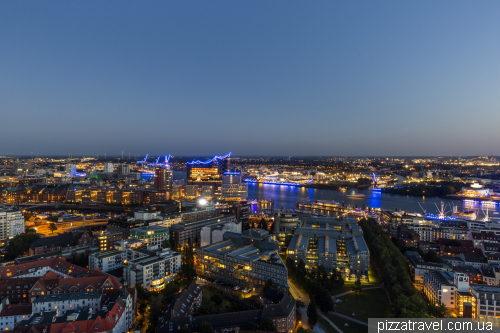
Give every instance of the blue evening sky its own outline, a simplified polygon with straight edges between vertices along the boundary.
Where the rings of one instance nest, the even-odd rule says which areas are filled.
[[[236,155],[500,155],[500,1],[217,1],[1,1],[0,7],[0,155],[37,153],[42,154],[107,155],[132,154],[214,155],[231,151]]]

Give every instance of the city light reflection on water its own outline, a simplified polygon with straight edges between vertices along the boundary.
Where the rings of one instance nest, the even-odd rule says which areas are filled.
[[[367,207],[379,208],[391,210],[403,210],[409,212],[423,213],[421,206],[425,209],[427,213],[436,213],[438,209],[436,205],[440,208],[441,200],[445,204],[446,210],[451,212],[453,205],[458,207],[458,211],[476,210],[480,208],[494,212],[498,212],[499,208],[498,204],[476,202],[468,202],[460,200],[456,200],[442,199],[438,197],[416,197],[382,193],[371,189],[353,190],[358,194],[364,194],[366,197],[356,198],[351,198],[347,196],[353,192],[352,188],[345,192],[310,188],[264,184],[249,184],[248,191],[248,198],[262,200],[274,200],[274,209],[284,208],[288,209],[296,207],[297,202],[301,202],[305,203],[319,200],[326,201],[334,201],[347,206],[362,208]]]
[[[334,201],[347,206],[362,208],[367,207],[380,208],[390,210],[401,210],[409,212],[423,213],[421,206],[425,209],[427,214],[433,214],[437,213],[438,209],[436,205],[440,208],[442,200],[446,206],[445,210],[451,215],[453,205],[457,207],[458,211],[463,211],[478,210],[478,215],[482,215],[481,210],[491,212],[490,216],[498,218],[499,204],[485,202],[442,199],[438,197],[417,197],[383,193],[379,191],[374,191],[370,188],[366,188],[361,190],[354,189],[355,193],[364,194],[366,197],[358,198],[350,198],[346,195],[352,194],[353,189],[350,189],[345,192],[292,186],[283,186],[272,184],[264,184],[248,183],[248,199],[267,200],[274,200],[274,209],[288,209],[295,208],[298,202],[306,203],[319,200],[328,201]],[[179,171],[173,171],[173,179],[186,179],[186,173]],[[257,205],[252,205],[252,209],[254,213],[257,209]]]

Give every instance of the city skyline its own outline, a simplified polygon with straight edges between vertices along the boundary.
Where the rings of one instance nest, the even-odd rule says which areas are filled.
[[[118,156],[127,147],[132,155],[167,152],[179,156],[205,156],[231,150],[238,156],[452,156],[500,155],[495,143],[500,139],[496,125],[500,119],[500,68],[498,61],[500,46],[495,37],[500,30],[498,15],[500,4],[495,2],[469,3],[401,3],[388,1],[345,3],[254,2],[168,3],[86,3],[82,2],[2,3],[0,7],[1,50],[0,61],[5,64],[0,79],[0,106],[4,126],[0,129],[1,155],[66,155],[71,151],[78,155],[95,156],[98,151]]]

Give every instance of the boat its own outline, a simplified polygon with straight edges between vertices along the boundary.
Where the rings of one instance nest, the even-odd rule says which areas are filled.
[[[477,216],[476,212],[471,210],[471,211],[458,212],[454,212],[453,215],[454,216],[462,218],[469,220],[474,220],[478,217]]]
[[[342,192],[346,192],[347,188],[345,187],[341,187],[338,189]]]
[[[359,194],[355,193],[354,189],[351,193],[352,194],[347,194],[346,197],[355,198],[363,198],[366,196],[363,194]]]

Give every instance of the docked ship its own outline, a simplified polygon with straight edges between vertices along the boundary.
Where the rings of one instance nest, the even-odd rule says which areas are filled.
[[[476,220],[477,216],[477,215],[475,211],[465,211],[463,212],[455,212],[454,211],[453,216],[467,220]]]

